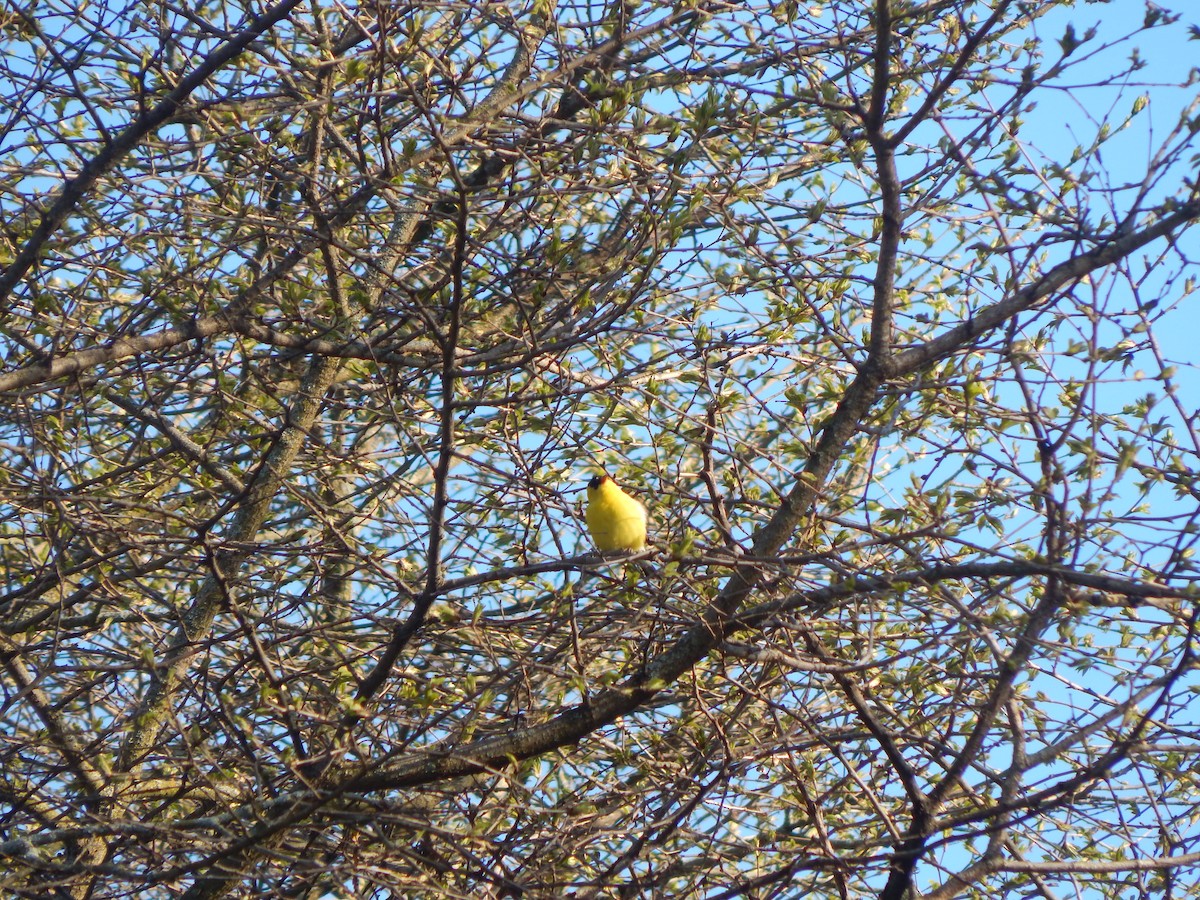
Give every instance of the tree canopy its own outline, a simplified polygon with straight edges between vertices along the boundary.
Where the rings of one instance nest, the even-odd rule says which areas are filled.
[[[1163,4],[1018,0],[518,2],[140,4],[51,0],[3,10],[0,157],[0,726],[0,886],[23,897],[813,897],[1182,896],[1200,891],[1200,717],[1195,710],[1200,444],[1194,298],[1200,243],[1198,26]],[[650,507],[653,549],[629,559],[595,554],[582,521],[583,484],[602,470]]]

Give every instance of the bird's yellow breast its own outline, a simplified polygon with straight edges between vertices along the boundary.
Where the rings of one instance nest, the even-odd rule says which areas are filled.
[[[598,485],[588,487],[588,504],[585,515],[586,523],[596,546],[601,552],[638,551],[646,547],[647,517],[645,509],[641,503],[621,490],[610,478],[603,477]]]

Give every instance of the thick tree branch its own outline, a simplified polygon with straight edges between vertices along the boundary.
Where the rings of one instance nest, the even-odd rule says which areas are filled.
[[[1001,326],[1015,315],[1036,307],[1057,292],[1087,275],[1126,258],[1149,244],[1197,221],[1200,217],[1200,196],[1194,196],[1188,200],[1172,205],[1154,222],[1139,230],[1124,234],[1116,234],[1092,250],[1078,255],[1056,265],[1032,283],[1016,291],[1010,296],[980,310],[963,323],[924,343],[899,352],[891,360],[890,376],[897,377],[913,374],[931,364],[958,353],[980,336]]]

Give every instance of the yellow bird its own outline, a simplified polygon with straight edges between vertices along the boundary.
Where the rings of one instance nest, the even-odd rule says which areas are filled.
[[[645,549],[647,534],[647,513],[643,504],[621,490],[609,476],[602,474],[592,478],[587,485],[588,503],[585,515],[587,525],[596,547],[603,552],[633,552]]]

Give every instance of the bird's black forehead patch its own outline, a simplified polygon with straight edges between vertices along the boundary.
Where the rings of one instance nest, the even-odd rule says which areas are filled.
[[[592,478],[588,483],[588,487],[591,489],[598,489],[607,476],[597,475]]]

